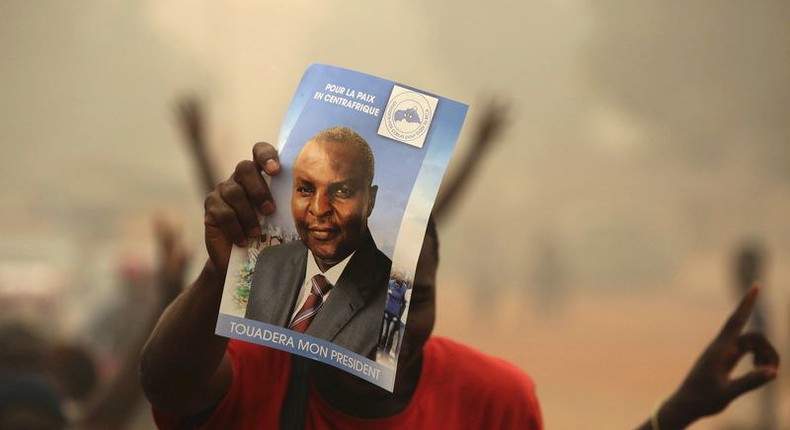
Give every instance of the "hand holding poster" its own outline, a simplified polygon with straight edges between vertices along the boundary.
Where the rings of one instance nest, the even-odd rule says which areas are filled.
[[[263,221],[261,236],[246,248],[233,247],[215,333],[276,348],[336,366],[391,391],[402,338],[406,326],[415,270],[429,216],[443,174],[466,114],[466,105],[365,74],[326,65],[312,65],[305,73],[283,123],[279,140],[281,172],[271,179],[270,189],[278,209]]]

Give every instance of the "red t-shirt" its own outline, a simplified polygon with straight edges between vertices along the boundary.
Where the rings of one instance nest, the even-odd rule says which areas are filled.
[[[307,429],[316,430],[375,429],[542,429],[542,421],[533,382],[524,372],[506,361],[493,357],[447,339],[432,336],[424,347],[423,370],[414,396],[406,409],[393,416],[380,419],[362,419],[345,414],[334,409],[322,399],[316,390],[311,390],[308,405]],[[291,358],[290,353],[231,339],[227,350],[233,366],[233,382],[228,392],[201,430],[254,429],[279,429],[279,415],[289,377]],[[176,429],[171,419],[155,411],[154,415],[159,429]]]

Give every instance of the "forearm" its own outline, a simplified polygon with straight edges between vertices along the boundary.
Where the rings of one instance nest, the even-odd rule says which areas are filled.
[[[508,107],[507,103],[498,103],[493,99],[486,107],[483,115],[477,127],[469,150],[463,157],[453,175],[449,176],[443,185],[435,202],[432,215],[436,223],[440,224],[467,186],[481,164],[481,160],[485,153],[490,150],[493,141],[501,131],[506,118]]]
[[[686,428],[700,417],[694,417],[683,407],[673,398],[671,398],[660,405],[659,409],[652,414],[650,418],[635,430],[680,430]]]
[[[219,183],[219,179],[209,159],[207,152],[205,143],[202,138],[199,137],[194,139],[193,144],[193,148],[196,164],[200,178],[202,184],[205,192],[210,192]]]
[[[450,210],[460,194],[469,182],[469,178],[473,175],[478,164],[477,159],[473,154],[470,153],[465,155],[460,166],[441,189],[434,205],[431,215],[435,220],[437,224],[443,221],[445,216]]]
[[[223,361],[228,339],[213,334],[222,292],[224,278],[209,261],[193,285],[178,297],[164,312],[143,349],[141,360],[141,380],[144,391],[153,405],[164,411],[184,415],[197,412],[209,406],[221,398],[230,382],[229,366]]]

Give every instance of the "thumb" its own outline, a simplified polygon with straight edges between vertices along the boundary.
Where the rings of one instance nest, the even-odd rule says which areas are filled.
[[[763,385],[776,377],[776,368],[764,366],[765,367],[758,367],[739,377],[730,381],[730,382],[726,388],[726,396],[729,401],[747,392],[757,388]]]

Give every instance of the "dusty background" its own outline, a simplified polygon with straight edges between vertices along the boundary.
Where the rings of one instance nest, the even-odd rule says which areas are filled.
[[[500,144],[482,160],[481,174],[447,222],[440,227],[442,256],[438,331],[518,363],[536,379],[548,428],[629,428],[646,416],[656,401],[669,393],[735,303],[731,263],[735,248],[745,240],[761,241],[768,256],[764,294],[775,341],[789,361],[790,225],[790,7],[785,1],[599,2],[579,0],[508,2],[229,1],[224,2],[96,0],[35,2],[7,0],[0,3],[0,237],[0,295],[24,306],[13,310],[45,325],[60,336],[86,337],[95,315],[117,296],[116,273],[123,264],[150,266],[153,258],[150,219],[157,212],[180,221],[199,261],[205,258],[201,240],[202,198],[188,154],[175,127],[172,103],[179,94],[196,93],[208,104],[213,157],[225,176],[257,140],[275,141],[279,123],[303,71],[311,62],[324,62],[368,72],[470,103],[470,117],[458,153],[468,150],[474,122],[487,95],[496,94],[512,100],[514,120]],[[758,395],[751,395],[719,417],[701,422],[694,428],[750,427]],[[790,428],[790,381],[784,364],[779,382],[782,428]]]

